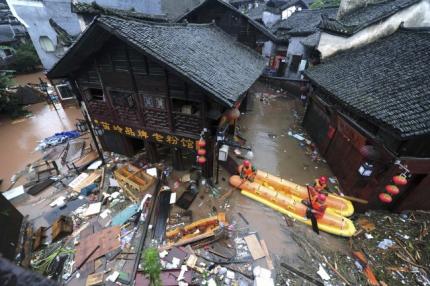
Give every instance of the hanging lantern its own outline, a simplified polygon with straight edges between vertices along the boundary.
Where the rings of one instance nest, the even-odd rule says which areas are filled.
[[[379,196],[379,200],[383,202],[384,203],[390,203],[392,202],[392,198],[391,195],[390,195],[386,193],[380,193]]]
[[[392,195],[396,195],[400,193],[398,192],[400,192],[398,187],[395,185],[387,185],[386,184],[385,189],[388,193]]]
[[[403,175],[397,175],[392,178],[393,182],[398,186],[403,186],[407,184],[407,180],[405,176]]]
[[[370,163],[369,162],[365,162],[359,167],[358,171],[361,176],[366,177],[370,177],[372,175],[374,166]]]
[[[200,147],[205,147],[206,145],[206,141],[204,139],[200,139],[197,144],[199,148]]]
[[[198,156],[197,161],[198,163],[202,165],[206,163],[206,157],[202,156]]]
[[[198,149],[197,153],[199,156],[203,156],[206,155],[206,150],[204,149]]]
[[[330,126],[329,126],[329,128],[327,132],[327,137],[330,139],[332,139],[334,136],[336,129],[334,127]]]

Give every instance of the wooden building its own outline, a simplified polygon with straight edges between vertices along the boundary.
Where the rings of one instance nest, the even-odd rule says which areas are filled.
[[[267,58],[267,64],[270,58],[276,54],[276,50],[280,48],[286,49],[288,45],[288,40],[283,39],[279,39],[268,29],[263,25],[255,21],[228,3],[222,0],[206,0],[184,15],[178,18],[177,22],[185,21],[192,23],[209,23],[214,22],[222,29],[240,42],[257,51]]]
[[[80,101],[87,109],[92,121],[106,131],[100,138],[104,150],[130,155],[145,148],[151,162],[159,161],[160,152],[165,152],[167,156],[171,156],[175,167],[180,167],[184,158],[189,158],[195,162],[196,154],[196,142],[204,128],[208,128],[208,137],[206,173],[211,177],[212,169],[214,136],[220,117],[225,111],[241,102],[247,94],[249,88],[260,75],[264,67],[263,59],[254,51],[235,41],[214,24],[198,24],[160,23],[131,20],[110,16],[99,16],[87,29],[65,55],[48,73],[49,78],[66,78],[71,82]]]
[[[369,200],[369,205],[357,205],[359,209],[370,208],[387,208],[397,211],[408,209],[429,209],[430,187],[430,92],[428,86],[430,79],[430,68],[428,64],[430,60],[430,30],[421,28],[413,29],[402,28],[393,34],[365,46],[343,52],[328,58],[321,64],[304,72],[312,85],[303,124],[339,180],[343,193]],[[379,199],[379,195],[385,192],[385,186],[393,184],[392,177],[402,173],[408,174],[408,184],[401,187],[399,195],[393,195],[392,203],[384,204]],[[362,170],[370,170],[366,174]]]

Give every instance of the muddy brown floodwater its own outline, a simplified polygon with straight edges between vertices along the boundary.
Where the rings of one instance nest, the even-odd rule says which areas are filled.
[[[26,85],[27,83],[38,84],[40,83],[39,78],[40,78],[45,81],[46,81],[46,77],[44,73],[42,71],[38,71],[38,72],[26,74],[19,74],[14,76],[13,79],[13,83],[16,85]]]
[[[14,120],[4,118],[0,120],[0,176],[4,181],[0,187],[0,191],[6,190],[10,184],[10,178],[17,172],[23,169],[28,164],[42,157],[41,152],[36,152],[35,149],[39,141],[58,132],[75,129],[75,123],[77,118],[82,118],[79,108],[74,106],[58,110],[58,113],[45,103],[30,105],[27,109],[33,113],[31,117]]]

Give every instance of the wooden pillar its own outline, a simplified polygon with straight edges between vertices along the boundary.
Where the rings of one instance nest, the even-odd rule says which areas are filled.
[[[174,147],[172,148],[171,148],[173,156],[173,167],[174,169],[179,171],[184,170],[184,166],[182,154],[182,150],[180,148]]]
[[[202,167],[203,175],[206,178],[211,178],[213,177],[214,161],[214,156],[218,155],[213,153],[215,152],[214,147],[214,141],[210,139],[206,139],[207,144],[206,147],[206,160],[207,158],[206,164]]]
[[[156,143],[148,141],[146,141],[145,144],[145,148],[147,153],[148,159],[150,163],[155,163],[159,161],[158,151],[157,150]]]

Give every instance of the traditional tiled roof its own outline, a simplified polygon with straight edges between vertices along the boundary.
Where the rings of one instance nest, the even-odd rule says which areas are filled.
[[[129,10],[124,10],[104,7],[99,5],[95,2],[91,3],[92,4],[81,2],[72,2],[72,12],[79,14],[105,15],[120,17],[126,19],[134,19],[151,21],[162,22],[167,22],[168,20],[165,15],[155,15],[142,13]]]
[[[270,1],[265,4],[261,3],[256,7],[249,9],[246,13],[249,17],[255,20],[261,19],[263,14],[263,12],[267,11],[272,13],[275,14],[281,14],[283,10],[293,6],[300,6],[304,8],[308,7],[306,3],[304,1],[300,0],[280,0],[276,1]]]
[[[392,131],[401,137],[408,137],[426,134],[430,134],[430,91],[429,87],[430,79],[430,30],[408,29],[401,29],[391,35],[363,47],[346,51],[327,59],[321,64],[304,72],[315,85],[321,88],[339,103],[360,116],[376,124]]]
[[[15,40],[15,34],[11,26],[12,25],[7,24],[5,25],[0,25],[0,43],[6,43],[11,42]]]
[[[236,41],[230,36],[213,24],[158,23],[129,20],[108,16],[100,16],[87,29],[65,55],[48,73],[48,77],[52,78],[65,77],[79,68],[79,62],[91,56],[88,46],[101,45],[102,31],[112,34],[151,57],[155,58],[196,84],[223,103],[230,106],[252,85],[262,72],[265,66],[264,60],[259,54]]]
[[[181,16],[176,19],[177,22],[182,21],[188,18],[190,14],[194,13],[198,13],[199,9],[203,7],[208,3],[214,2],[220,5],[221,5],[227,9],[231,10],[238,15],[238,16],[243,17],[247,20],[249,24],[253,26],[272,41],[278,41],[277,37],[269,30],[266,27],[252,19],[248,16],[242,13],[233,6],[230,4],[222,0],[204,0],[201,4],[195,7],[195,8]]]
[[[272,27],[272,31],[276,34],[282,30],[290,35],[309,35],[314,33],[318,31],[318,26],[321,22],[323,14],[333,18],[336,14],[338,8],[323,8],[325,9],[305,10],[297,11],[290,16],[286,19],[278,22]]]
[[[304,1],[300,0],[283,0],[280,2],[284,2],[279,6],[278,7],[279,9],[284,10],[288,8],[296,5],[305,8],[307,7],[307,5]]]
[[[245,12],[245,14],[249,17],[254,20],[258,20],[262,19],[263,12],[266,10],[266,5],[263,3],[259,3],[257,7],[254,7]]]
[[[345,35],[351,35],[361,30],[366,27],[376,23],[392,15],[397,12],[421,1],[422,0],[389,0],[373,4],[369,4],[366,6],[353,11],[345,15],[340,19],[336,20],[336,17],[325,17],[320,26],[324,30],[334,33]]]
[[[274,34],[280,39],[288,39],[293,36],[306,36],[306,38],[302,40],[302,43],[307,46],[312,46],[312,47],[317,45],[320,37],[319,29],[318,27],[322,20],[322,15],[329,16],[335,16],[337,12],[338,7],[331,7],[329,8],[318,9],[312,10],[303,10],[294,12],[291,16],[284,20],[279,21],[273,25],[271,29]]]
[[[306,37],[300,41],[304,46],[310,47],[314,47],[318,45],[320,38],[321,34],[320,31],[318,31]]]
[[[161,0],[162,8],[162,12],[165,13],[170,20],[173,21],[178,17],[191,10],[205,0]]]

